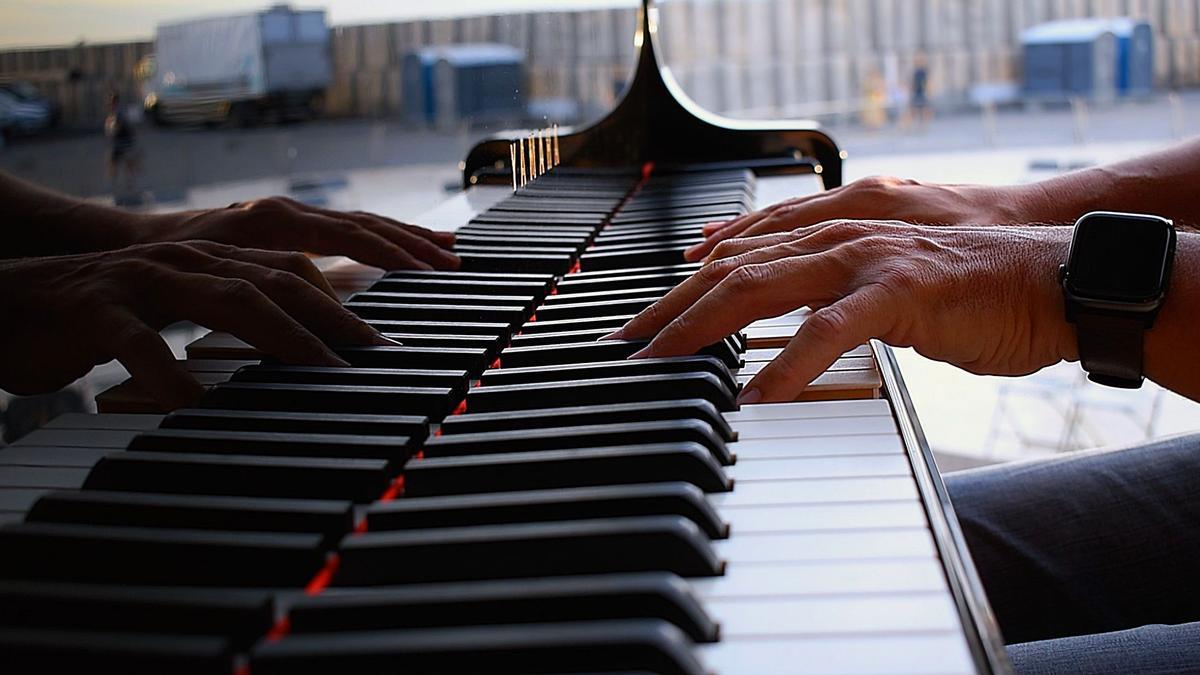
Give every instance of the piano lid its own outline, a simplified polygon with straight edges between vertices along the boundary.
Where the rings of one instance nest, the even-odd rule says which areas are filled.
[[[602,120],[582,128],[565,127],[559,131],[563,166],[575,167],[637,167],[652,161],[659,165],[729,163],[755,167],[762,173],[820,172],[827,189],[841,185],[843,155],[834,140],[813,121],[752,121],[731,119],[706,111],[690,98],[667,68],[659,41],[659,11],[653,0],[642,0],[634,39],[639,56],[634,75],[615,108]],[[480,182],[506,183],[510,178],[510,142],[526,137],[527,131],[513,131],[496,135],[473,146],[462,166],[464,187]]]

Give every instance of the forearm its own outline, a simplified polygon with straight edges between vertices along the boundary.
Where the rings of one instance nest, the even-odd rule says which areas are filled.
[[[0,172],[0,239],[0,258],[12,258],[80,253],[122,248],[134,242],[138,231],[150,217],[116,208],[88,202],[40,187],[5,173]]]
[[[1032,221],[1057,224],[1070,224],[1089,211],[1104,210],[1154,214],[1174,220],[1181,229],[1195,231],[1200,224],[1200,201],[1197,187],[1200,183],[1200,137],[1154,152],[1119,162],[1074,172],[1014,188],[1017,198],[1028,204],[1028,214]]]
[[[1200,234],[1179,233],[1176,254],[1168,292],[1154,328],[1147,332],[1145,346],[1145,372],[1148,377],[1164,387],[1200,402],[1200,355],[1196,351],[1197,317],[1200,317]]]

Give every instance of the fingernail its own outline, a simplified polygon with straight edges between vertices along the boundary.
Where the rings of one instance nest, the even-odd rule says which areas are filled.
[[[399,346],[403,346],[403,343],[399,341],[389,337],[383,334],[376,334],[376,344],[381,345]]]
[[[616,330],[597,339],[599,341],[612,340],[616,340],[625,339],[625,328],[624,326]]]
[[[759,402],[763,398],[760,390],[756,388],[744,389],[737,397],[737,401],[738,405],[754,404]]]
[[[651,347],[649,344],[648,346],[634,353],[627,358],[630,359],[635,359],[644,358],[650,355],[651,351]]]
[[[685,249],[683,256],[684,255],[685,260],[694,261],[694,259],[700,252],[703,244],[698,244]]]

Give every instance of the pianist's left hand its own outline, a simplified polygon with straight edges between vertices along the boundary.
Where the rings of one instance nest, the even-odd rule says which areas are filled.
[[[367,212],[347,212],[313,207],[284,197],[271,197],[252,201],[236,203],[224,208],[178,212],[152,216],[139,239],[143,242],[162,242],[206,240],[248,248],[308,252],[329,255],[344,255],[365,264],[385,269],[457,269],[460,259],[449,250],[455,240],[452,233],[434,231]]]
[[[710,261],[688,280],[641,313],[610,338],[655,338],[637,357],[690,354],[759,319],[776,316],[807,305],[814,310],[782,353],[747,384],[739,400],[744,402],[792,400],[842,354],[874,337],[894,346],[911,346],[924,355],[981,374],[1024,375],[1064,359],[1078,358],[1073,327],[1066,322],[1056,268],[1066,257],[1072,229],[1063,227],[938,227],[876,221],[834,221],[792,232],[733,240],[721,249],[722,258]]]

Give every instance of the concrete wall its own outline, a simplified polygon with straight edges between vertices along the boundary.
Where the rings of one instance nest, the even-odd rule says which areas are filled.
[[[1019,31],[1037,23],[1061,18],[1126,15],[1148,19],[1155,28],[1157,82],[1166,88],[1200,85],[1200,0],[667,0],[662,3],[661,38],[673,71],[695,100],[712,109],[741,116],[810,115],[834,112],[855,106],[868,73],[895,73],[897,83],[906,83],[918,49],[929,55],[933,95],[940,104],[962,103],[974,83],[1014,81],[1020,76]],[[335,78],[326,98],[330,115],[388,117],[402,114],[401,69],[404,55],[415,47],[460,42],[504,42],[528,51],[529,98],[563,97],[579,101],[586,111],[609,108],[632,65],[635,12],[629,8],[416,21],[333,28],[332,44]],[[0,76],[32,80],[64,105],[64,121],[71,126],[96,126],[102,118],[104,92],[113,86],[134,97],[133,64],[153,47],[148,42],[0,52]]]

